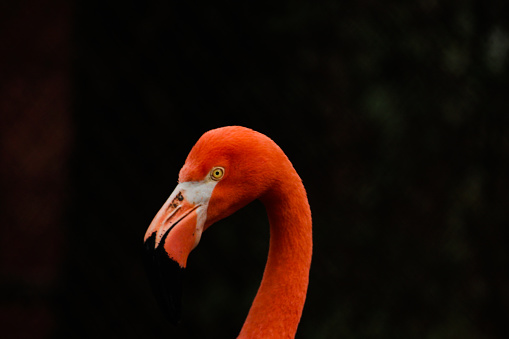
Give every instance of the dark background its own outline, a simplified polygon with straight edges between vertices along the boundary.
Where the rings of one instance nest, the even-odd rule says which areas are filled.
[[[308,296],[297,338],[509,338],[508,204],[509,110],[509,5],[503,1],[290,1],[231,1],[226,3],[182,1],[24,1],[0,7],[0,64],[0,225],[0,317],[2,338],[233,338],[239,332],[261,278],[268,248],[268,224],[263,207],[258,201],[209,229],[189,258],[184,297],[183,323],[178,329],[163,319],[148,286],[139,255],[145,230],[176,184],[178,172],[193,144],[204,131],[226,125],[244,125],[266,134],[283,148],[300,174],[307,189],[314,219],[314,253]]]

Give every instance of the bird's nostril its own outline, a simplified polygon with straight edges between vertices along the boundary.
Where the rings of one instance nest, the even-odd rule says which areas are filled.
[[[180,202],[184,200],[184,198],[181,192],[178,193],[178,194],[172,201],[168,206],[167,208],[167,212],[168,212],[172,209],[175,209],[180,206]]]

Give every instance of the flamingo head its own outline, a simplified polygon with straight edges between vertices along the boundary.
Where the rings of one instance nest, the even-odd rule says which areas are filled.
[[[216,222],[233,213],[255,199],[267,196],[270,189],[278,184],[277,174],[286,157],[280,148],[270,139],[262,134],[246,128],[234,126],[221,128],[209,131],[202,136],[191,150],[179,174],[179,183],[156,215],[146,232],[144,240],[144,261],[153,290],[162,309],[173,323],[180,319],[181,280],[183,271],[186,266],[189,253],[198,245],[203,231]]]

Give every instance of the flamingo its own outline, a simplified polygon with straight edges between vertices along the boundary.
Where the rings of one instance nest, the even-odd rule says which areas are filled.
[[[278,145],[265,135],[245,127],[231,126],[211,130],[202,135],[190,152],[179,174],[178,185],[151,222],[144,237],[144,260],[153,290],[164,313],[174,322],[179,320],[182,276],[190,252],[198,245],[203,231],[216,222],[228,216],[256,199],[260,200],[265,206],[270,226],[270,240],[268,257],[261,283],[238,338],[294,338],[302,314],[307,292],[312,253],[312,226],[311,213],[305,189],[299,176],[290,161]]]

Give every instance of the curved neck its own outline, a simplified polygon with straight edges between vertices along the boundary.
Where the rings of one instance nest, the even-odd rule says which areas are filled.
[[[268,258],[261,284],[240,334],[238,338],[294,338],[302,313],[307,291],[312,252],[312,233],[311,214],[305,190],[300,179],[293,168],[292,175],[288,176],[261,199],[266,208],[270,224],[270,244]]]

